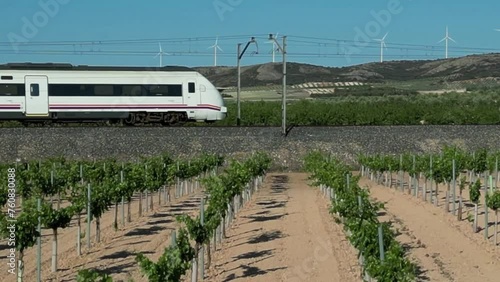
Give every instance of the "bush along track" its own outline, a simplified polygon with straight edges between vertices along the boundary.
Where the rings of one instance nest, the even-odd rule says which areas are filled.
[[[331,199],[331,212],[335,217],[336,223],[343,223],[348,239],[359,251],[359,257],[365,282],[374,279],[379,282],[408,281],[415,281],[416,267],[407,257],[402,246],[395,238],[396,234],[392,229],[390,223],[378,221],[377,214],[384,208],[382,204],[372,201],[368,190],[361,188],[358,184],[359,177],[353,177],[348,167],[336,159],[326,158],[319,152],[314,152],[305,157],[305,168],[311,174],[310,179],[314,181],[314,186],[319,186],[322,192]]]
[[[469,201],[474,204],[473,215],[467,216],[472,223],[472,229],[474,233],[478,233],[478,213],[480,204],[484,212],[484,226],[489,226],[489,208],[495,212],[495,247],[498,243],[496,238],[498,219],[498,210],[500,206],[500,199],[498,185],[499,174],[498,165],[500,157],[500,152],[492,152],[482,149],[472,152],[468,152],[456,147],[444,146],[439,153],[415,155],[409,154],[403,154],[399,156],[389,155],[361,155],[358,160],[361,166],[361,175],[384,184],[389,187],[394,187],[404,192],[406,185],[407,193],[419,197],[419,191],[423,201],[429,201],[438,207],[439,193],[439,185],[446,184],[444,209],[457,216],[457,220],[462,221],[463,197],[465,188],[469,187]],[[489,240],[488,228],[483,228],[485,240]],[[396,181],[392,181],[394,172],[396,175]],[[405,186],[405,175],[408,175],[408,180]],[[419,183],[423,177],[423,186]],[[483,190],[483,197],[480,196]]]
[[[165,250],[158,262],[153,262],[141,254],[137,255],[136,259],[145,275],[153,282],[168,282],[179,281],[191,267],[191,281],[197,281],[204,278],[205,266],[205,249],[207,253],[208,262],[206,266],[210,268],[211,252],[211,246],[216,247],[217,243],[220,243],[225,236],[225,230],[234,218],[239,209],[250,200],[253,194],[263,182],[265,175],[271,164],[271,159],[265,154],[258,153],[243,162],[232,161],[222,174],[209,176],[203,179],[202,183],[205,189],[205,194],[202,198],[199,215],[192,217],[185,215],[178,216],[177,220],[182,223],[182,227],[172,237],[172,245]],[[204,205],[207,200],[207,206]]]
[[[51,229],[52,233],[52,273],[58,270],[57,245],[58,231],[68,227],[72,218],[76,215],[78,230],[76,236],[76,248],[78,255],[82,255],[81,240],[81,214],[84,209],[86,213],[87,232],[85,236],[87,240],[87,251],[91,249],[90,227],[93,220],[96,225],[95,241],[100,242],[100,220],[102,216],[111,206],[115,207],[115,218],[114,227],[118,229],[118,203],[122,205],[122,223],[125,224],[125,201],[128,205],[128,221],[131,222],[130,211],[130,204],[134,193],[140,193],[140,203],[142,203],[142,191],[150,192],[151,197],[146,196],[146,201],[150,200],[148,207],[152,208],[152,192],[158,192],[158,199],[160,204],[162,189],[165,201],[170,200],[170,187],[178,177],[178,183],[184,185],[176,185],[176,196],[182,196],[189,192],[193,192],[200,177],[206,175],[211,171],[215,171],[225,160],[219,156],[206,154],[188,161],[175,161],[167,155],[143,159],[137,162],[119,164],[116,160],[88,161],[70,161],[62,158],[50,159],[43,161],[35,161],[19,164],[0,164],[0,177],[6,179],[11,170],[15,166],[16,188],[22,208],[16,210],[17,215],[16,234],[16,249],[18,253],[18,281],[23,281],[25,250],[37,244],[41,245],[41,228]],[[1,239],[6,239],[7,222],[6,214],[0,215]],[[3,196],[0,203],[10,209],[16,209],[15,205]],[[70,205],[64,208],[60,206],[63,199],[68,201]],[[82,272],[82,275],[96,276],[91,272]],[[53,203],[57,197],[57,206]]]

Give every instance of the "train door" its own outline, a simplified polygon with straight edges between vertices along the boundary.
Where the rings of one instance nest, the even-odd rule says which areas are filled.
[[[49,116],[49,108],[48,85],[48,78],[45,76],[25,76],[25,86],[26,92],[25,99],[25,106],[26,116]]]
[[[195,106],[200,103],[200,96],[199,91],[197,87],[197,83],[196,79],[188,79],[185,87],[185,91],[186,95],[184,95],[184,103],[188,105],[189,106]]]

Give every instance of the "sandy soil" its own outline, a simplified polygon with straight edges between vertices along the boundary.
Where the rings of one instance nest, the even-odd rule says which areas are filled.
[[[411,257],[420,266],[419,281],[499,281],[500,271],[500,253],[490,242],[486,242],[481,234],[472,234],[469,222],[457,222],[456,217],[449,213],[445,212],[443,206],[436,207],[432,204],[424,202],[419,198],[377,184],[366,179],[362,179],[359,185],[369,187],[372,197],[384,203],[388,212],[380,216],[391,220],[401,233],[398,238],[407,248]]]
[[[333,222],[332,218],[328,213],[328,205],[327,200],[321,197],[319,191],[307,186],[307,174],[272,174],[267,176],[265,186],[255,194],[254,198],[238,215],[231,228],[227,233],[228,237],[215,255],[211,269],[207,273],[209,278],[204,281],[347,281],[359,281],[359,268],[356,258],[356,252],[346,239],[341,227]]]

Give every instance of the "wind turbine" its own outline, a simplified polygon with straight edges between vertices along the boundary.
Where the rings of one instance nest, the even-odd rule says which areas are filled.
[[[448,57],[448,40],[450,40],[456,43],[456,41],[452,39],[449,35],[448,26],[446,28],[446,35],[443,39],[438,42],[439,43],[443,42],[444,40],[445,42],[446,48],[445,55],[446,60]]]
[[[385,38],[387,37],[388,33],[386,33],[382,39],[374,39],[375,41],[379,41],[381,44],[381,53],[380,62],[383,62],[383,57],[384,53],[383,51],[385,47],[387,50],[387,47],[385,43]]]
[[[160,56],[160,67],[163,67],[163,56],[164,54],[169,55],[171,54],[167,53],[164,53],[162,49],[161,43],[157,43],[159,44],[159,52],[155,57],[155,58],[159,56]]]
[[[216,37],[216,39],[215,44],[209,47],[208,49],[213,48],[214,48],[214,66],[217,66],[217,49],[219,49],[222,53],[223,51],[218,45],[218,37]]]
[[[271,44],[271,43],[273,44],[271,52],[272,54],[272,61],[274,64],[275,60],[275,53],[276,51],[280,52],[280,51],[274,40],[270,40],[269,42],[266,42],[266,44]],[[278,33],[279,35],[278,31],[275,36],[274,34],[274,38],[278,39]]]

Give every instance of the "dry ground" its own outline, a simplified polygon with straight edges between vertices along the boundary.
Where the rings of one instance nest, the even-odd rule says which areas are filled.
[[[328,212],[328,202],[321,197],[319,191],[307,186],[307,174],[293,173],[268,175],[266,185],[255,195],[253,200],[241,211],[228,234],[228,239],[223,244],[222,249],[216,253],[213,267],[209,271],[208,281],[326,281],[360,281],[358,277],[359,271],[355,251],[346,239],[341,227],[335,224]]]

